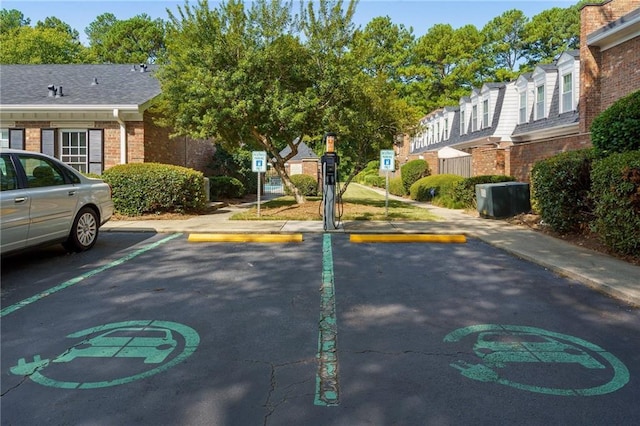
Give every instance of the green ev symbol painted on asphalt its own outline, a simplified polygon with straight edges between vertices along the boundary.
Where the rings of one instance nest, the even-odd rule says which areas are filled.
[[[474,356],[480,359],[482,363],[475,363],[459,360],[449,365],[460,371],[463,376],[482,382],[492,382],[528,391],[545,394],[565,396],[595,396],[613,392],[623,387],[629,380],[629,372],[625,365],[613,355],[596,345],[578,338],[533,327],[506,325],[483,324],[458,329],[444,337],[444,342],[459,342],[471,335],[477,335],[473,348]],[[552,381],[555,372],[554,367],[563,369],[565,373],[562,377],[571,376],[577,381],[570,387],[562,387],[559,382],[553,387],[541,385],[537,383],[522,383],[522,381]],[[522,368],[531,370],[528,374],[521,372]],[[536,369],[541,366],[547,369]]]
[[[190,327],[178,323],[154,320],[149,321],[131,321],[107,324],[83,330],[70,334],[67,338],[86,338],[54,359],[42,359],[40,355],[35,355],[29,363],[23,357],[10,370],[13,374],[27,376],[33,381],[45,386],[69,389],[93,389],[120,385],[155,375],[172,367],[189,357],[196,350],[200,340],[198,333]],[[144,367],[142,371],[123,377],[97,381],[66,381],[58,380],[44,374],[46,369],[47,373],[56,367],[78,360],[100,358],[101,364],[91,363],[88,370],[95,371],[107,359],[129,358],[142,359],[144,366],[157,365],[153,368]],[[181,352],[174,355],[179,346],[183,346]]]

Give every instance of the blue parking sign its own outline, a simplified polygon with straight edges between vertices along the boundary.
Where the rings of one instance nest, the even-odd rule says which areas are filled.
[[[394,150],[380,150],[380,171],[395,171],[395,154]]]
[[[252,171],[260,173],[261,172],[266,172],[266,151],[252,151]]]

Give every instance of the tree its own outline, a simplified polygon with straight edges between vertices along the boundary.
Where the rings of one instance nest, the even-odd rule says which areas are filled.
[[[83,46],[67,33],[54,28],[35,28],[24,26],[15,30],[8,35],[0,35],[0,63],[9,64],[63,64],[78,63],[82,61],[84,51]]]
[[[164,22],[160,19],[153,20],[146,14],[139,15],[127,20],[117,20],[112,13],[106,13],[99,16],[85,29],[92,53],[98,62],[107,63],[154,63],[164,50]]]
[[[375,18],[368,23],[364,29],[355,32],[351,51],[355,57],[360,59],[363,71],[370,76],[383,78],[390,82],[401,97],[410,99],[409,95],[411,91],[410,87],[413,82],[409,69],[411,65],[411,57],[415,44],[415,39],[412,28],[407,29],[402,25],[393,24],[389,16]]]
[[[17,10],[13,9],[9,10],[3,8],[0,12],[0,35],[4,35],[8,33],[21,27],[28,26],[30,25],[30,19],[24,17],[23,13]]]
[[[425,113],[443,105],[457,104],[460,97],[467,93],[477,82],[476,76],[482,74],[480,70],[483,64],[479,52],[482,45],[482,36],[472,24],[454,30],[449,24],[436,24],[428,30],[426,34],[419,38],[416,44],[413,58],[414,66],[411,72],[417,82],[416,87],[420,89],[414,96],[422,98],[421,106]]]
[[[292,2],[257,0],[247,9],[241,0],[229,0],[210,10],[207,0],[201,0],[198,5],[179,8],[177,16],[170,13],[167,28],[167,50],[158,75],[163,91],[163,101],[160,107],[166,118],[163,123],[169,125],[178,133],[197,138],[213,138],[226,149],[261,149],[267,151],[275,169],[299,202],[304,202],[304,198],[291,182],[283,164],[297,154],[299,142],[304,140],[312,144],[319,142],[325,131],[331,130],[339,133],[341,156],[346,162],[357,157],[356,147],[369,146],[380,140],[379,134],[384,133],[390,145],[392,131],[397,131],[399,120],[375,122],[375,129],[370,124],[373,118],[402,111],[402,105],[386,80],[376,79],[366,75],[350,51],[354,28],[351,21],[357,2],[352,0],[344,11],[342,1],[309,2],[298,16],[292,12]],[[279,154],[287,145],[291,150],[284,158]]]
[[[527,18],[522,11],[516,9],[512,9],[493,19],[482,28],[482,33],[485,38],[485,48],[488,54],[495,59],[495,68],[498,69],[502,68],[512,72],[516,70],[516,66],[525,54],[525,27],[527,22]]]
[[[568,8],[559,8],[557,7],[542,11],[540,14],[534,16],[525,26],[525,35],[524,40],[526,48],[527,65],[532,67],[540,63],[550,63],[558,58],[562,52],[573,49],[579,48],[580,20],[580,12],[576,5]]]
[[[46,17],[44,21],[38,21],[35,27],[37,29],[53,29],[69,35],[70,39],[78,43],[79,43],[79,32],[71,27],[66,23],[62,21],[56,17]]]

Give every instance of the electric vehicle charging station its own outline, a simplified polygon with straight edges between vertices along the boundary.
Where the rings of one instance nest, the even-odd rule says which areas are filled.
[[[329,231],[336,230],[336,193],[335,189],[338,178],[337,170],[339,163],[339,157],[335,151],[335,147],[336,133],[329,132],[325,134],[324,139],[326,146],[326,151],[321,158],[323,183],[323,197],[322,201],[323,207],[323,214],[324,230]]]

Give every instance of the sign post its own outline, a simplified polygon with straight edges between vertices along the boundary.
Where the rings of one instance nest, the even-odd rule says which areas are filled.
[[[265,151],[252,151],[252,171],[257,173],[257,216],[260,217],[261,211],[261,186],[260,173],[266,172],[267,166],[266,167],[267,162],[266,153]]]
[[[395,171],[395,154],[394,150],[380,150],[380,170],[385,172],[386,178],[386,182],[385,189],[386,187],[385,198],[385,216],[389,217],[388,216],[388,209],[389,187],[389,171]]]

